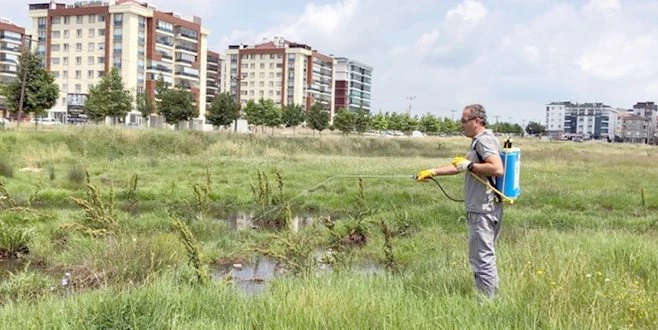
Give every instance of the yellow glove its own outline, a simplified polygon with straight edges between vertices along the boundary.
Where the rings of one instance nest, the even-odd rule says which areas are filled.
[[[460,172],[462,172],[466,171],[471,163],[472,162],[467,159],[463,157],[459,156],[455,157],[452,161],[452,165]]]
[[[418,173],[416,176],[416,178],[418,182],[422,182],[434,176],[434,174],[432,170],[431,169],[427,169],[419,172]]]

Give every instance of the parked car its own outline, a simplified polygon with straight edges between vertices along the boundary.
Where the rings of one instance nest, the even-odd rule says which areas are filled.
[[[33,118],[31,121],[31,123],[35,123],[38,125],[50,126],[53,125],[61,125],[62,123],[54,118]]]

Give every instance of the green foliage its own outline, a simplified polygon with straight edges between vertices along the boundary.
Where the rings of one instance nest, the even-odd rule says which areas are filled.
[[[7,225],[0,221],[0,260],[7,257],[11,258],[15,258],[30,252],[29,245],[34,235],[32,231],[30,230]]]
[[[369,130],[371,125],[371,118],[368,112],[363,107],[359,107],[359,108],[355,110],[355,120],[354,127],[355,131],[361,134],[362,134]]]
[[[19,107],[23,82],[23,77],[25,77],[25,85],[22,110],[25,114],[30,113],[36,116],[40,116],[48,109],[55,105],[59,95],[59,87],[55,82],[53,75],[42,67],[41,58],[25,49],[19,58],[19,63],[16,77],[0,90],[6,98],[6,104],[8,109],[13,112],[17,112]],[[21,119],[24,114],[20,114]]]
[[[272,128],[272,135],[274,132],[274,128],[279,126],[283,123],[281,110],[278,105],[275,104],[273,100],[269,99],[260,99],[259,104],[263,109],[263,123],[264,125]]]
[[[16,273],[10,273],[9,279],[3,280],[0,284],[0,306],[5,304],[14,303],[18,304],[24,302],[28,303],[44,296],[47,295],[50,291],[51,282],[49,278],[37,272],[28,271],[29,263],[24,266],[25,269]]]
[[[85,181],[86,176],[85,169],[84,167],[78,164],[77,164],[70,166],[67,172],[67,180],[74,186],[81,186]]]
[[[527,125],[525,129],[526,132],[531,135],[540,134],[540,135],[544,133],[545,131],[545,127],[539,123],[538,122],[530,121]]]
[[[348,134],[354,131],[356,122],[356,114],[353,112],[342,108],[337,110],[337,112],[334,117],[333,124],[334,127],[345,134]]]
[[[494,132],[506,134],[522,134],[523,129],[519,126],[521,125],[504,122],[500,122],[494,124],[488,125],[488,128],[492,129]]]
[[[98,84],[90,87],[89,92],[89,96],[85,104],[85,111],[91,121],[98,122],[107,117],[112,117],[115,124],[117,119],[125,117],[132,107],[132,96],[130,91],[124,88],[124,84],[117,68],[113,67],[109,74],[104,76]]]
[[[420,130],[426,133],[436,133],[439,131],[441,122],[433,115],[429,113],[425,113],[421,118],[419,122],[419,126]]]
[[[13,167],[9,161],[8,159],[0,159],[0,176],[7,178],[9,178],[13,177]]]
[[[202,262],[201,250],[198,242],[186,224],[178,218],[172,218],[173,227],[178,232],[181,243],[183,243],[188,255],[188,261],[195,271],[196,277],[196,281],[198,284],[205,285],[210,281],[210,276],[207,265]]]
[[[247,120],[249,124],[256,126],[265,125],[265,108],[261,104],[256,102],[252,100],[249,100],[246,105],[244,109],[244,113]]]
[[[372,117],[371,124],[373,129],[377,131],[382,131],[388,129],[388,117],[380,112]]]
[[[282,119],[283,123],[287,127],[293,127],[293,130],[303,122],[304,122],[306,115],[304,110],[301,105],[290,104],[283,107]]]
[[[329,124],[329,113],[321,103],[317,102],[312,105],[306,121],[309,128],[316,130],[320,133],[324,130],[328,128]]]
[[[213,125],[218,126],[224,126],[230,124],[239,118],[241,108],[240,104],[236,102],[235,98],[229,92],[225,92],[218,94],[210,105],[205,118]]]
[[[70,197],[73,202],[85,211],[86,215],[85,222],[82,224],[62,225],[62,229],[72,228],[92,236],[105,236],[109,234],[113,234],[118,228],[118,222],[114,211],[115,197],[111,187],[109,194],[109,203],[105,203],[103,199],[102,193],[99,187],[91,182],[90,177],[88,172],[86,172],[87,192],[85,199]]]
[[[187,121],[198,115],[197,110],[194,105],[194,99],[192,93],[186,89],[173,88],[175,89],[166,89],[158,93],[159,102],[157,107],[160,115],[164,116],[166,124],[176,125],[181,121]]]
[[[149,118],[150,115],[156,113],[156,103],[153,97],[146,93],[139,93],[136,97],[136,110],[140,112],[143,118]]]

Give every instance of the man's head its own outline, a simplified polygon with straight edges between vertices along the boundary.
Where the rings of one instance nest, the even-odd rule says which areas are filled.
[[[464,130],[464,134],[468,137],[473,137],[481,132],[486,129],[486,123],[487,119],[486,112],[485,108],[479,104],[471,104],[473,105],[468,105],[464,108],[461,120],[462,129]]]

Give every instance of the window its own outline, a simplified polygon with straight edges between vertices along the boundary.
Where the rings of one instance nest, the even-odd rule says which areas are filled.
[[[105,72],[103,71],[98,71],[97,77],[98,76],[100,78],[105,76]]]
[[[81,84],[77,83],[79,84],[75,84],[75,90],[76,92],[80,92],[82,91]]]
[[[78,52],[82,51],[82,43],[76,43],[76,51]]]
[[[63,33],[63,37],[68,39],[70,37],[69,34],[69,30],[64,30]]]
[[[63,50],[64,52],[68,52],[69,50],[69,45],[68,43],[64,43],[63,46]]]
[[[88,65],[93,65],[94,63],[95,58],[93,56],[89,56],[88,59]]]
[[[88,22],[91,23],[95,23],[96,19],[96,15],[92,14],[88,15]]]
[[[81,56],[77,56],[75,59],[75,64],[78,65],[82,65],[82,58]]]
[[[103,15],[98,15],[98,22],[104,22],[105,20],[105,16]]]
[[[59,17],[54,17],[52,22],[54,23],[52,24],[61,24],[61,17],[57,16]]]
[[[52,38],[60,38],[61,36],[61,32],[59,31],[53,31],[52,34]]]
[[[103,28],[99,28],[98,31],[98,36],[105,36],[105,29]]]
[[[68,57],[63,57],[62,59],[63,65],[68,65]]]
[[[64,16],[63,19],[63,24],[70,24],[70,16]]]
[[[260,69],[265,69],[265,63],[260,63]]]
[[[93,52],[94,50],[95,43],[94,42],[90,42],[89,44],[88,42],[88,50],[89,52]]]
[[[59,52],[60,50],[60,45],[58,44],[53,44],[51,47],[51,51],[54,52]]]
[[[97,60],[98,64],[104,64],[105,62],[105,57],[98,57]]]
[[[65,82],[63,85],[62,83],[62,90],[64,91],[68,91],[68,86]],[[65,79],[67,75],[67,71],[63,71],[63,75]]]
[[[88,31],[89,37],[94,37],[95,35],[95,30],[94,28],[90,28]]]
[[[79,15],[77,15],[76,18],[76,24],[83,24],[83,16]]]
[[[88,70],[88,79],[94,79],[94,71],[92,70]]]
[[[77,79],[81,79],[82,76],[81,71],[82,70],[76,70],[75,73],[75,78]]]
[[[104,42],[99,42],[97,45],[97,49],[100,50],[104,50],[105,47],[103,46],[105,46]]]
[[[51,59],[51,64],[54,65],[59,65],[60,63],[60,58],[54,57],[52,58]]]
[[[60,74],[60,72],[58,71],[53,71],[51,72],[54,78],[59,78]]]

